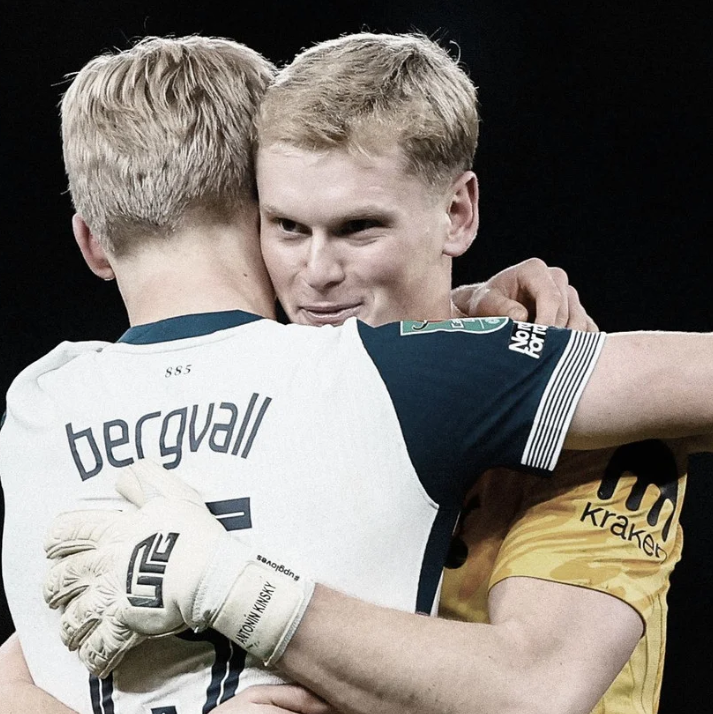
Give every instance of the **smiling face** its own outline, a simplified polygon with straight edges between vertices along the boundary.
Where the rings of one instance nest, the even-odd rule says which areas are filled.
[[[475,176],[467,171],[446,191],[440,193],[415,176],[404,172],[399,152],[375,154],[353,153],[338,149],[314,153],[284,144],[272,144],[258,151],[257,174],[261,211],[261,243],[263,256],[279,298],[289,318],[295,323],[315,325],[340,324],[352,315],[373,325],[404,319],[442,319],[450,316],[451,258],[467,249],[477,225]],[[466,225],[469,211],[471,225]]]

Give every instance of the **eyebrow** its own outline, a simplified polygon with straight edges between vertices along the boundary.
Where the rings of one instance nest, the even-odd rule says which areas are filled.
[[[259,205],[260,211],[265,213],[271,216],[275,216],[280,215],[285,213],[278,210],[270,204],[263,203],[265,202],[260,202]]]
[[[396,218],[396,212],[376,204],[365,204],[365,205],[357,207],[337,216],[336,220],[329,223],[340,225],[351,222],[365,219],[380,220],[386,222],[394,222]],[[270,204],[262,203],[259,210],[271,217],[290,217],[290,212],[278,209]]]

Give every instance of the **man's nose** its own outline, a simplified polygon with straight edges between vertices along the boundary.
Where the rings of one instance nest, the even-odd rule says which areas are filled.
[[[304,274],[305,280],[311,287],[317,290],[325,290],[343,281],[344,277],[343,263],[340,258],[338,249],[329,238],[314,235],[309,245]]]

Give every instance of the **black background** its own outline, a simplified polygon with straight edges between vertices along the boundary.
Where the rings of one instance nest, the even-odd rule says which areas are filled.
[[[713,264],[709,257],[713,210],[709,201],[712,173],[713,6],[709,2],[473,0],[466,2],[322,2],[263,0],[255,4],[129,2],[4,2],[0,11],[2,229],[0,241],[0,391],[3,395],[15,373],[63,339],[116,339],[127,324],[114,284],[103,284],[86,270],[70,234],[71,209],[62,170],[56,106],[65,74],[77,70],[91,57],[109,47],[127,48],[131,39],[148,34],[210,34],[236,38],[281,63],[312,42],[363,29],[398,32],[417,29],[457,45],[480,91],[483,123],[476,168],[481,184],[481,228],[474,248],[456,265],[456,282],[482,279],[503,267],[535,254],[566,269],[593,317],[608,331],[637,329],[712,330],[710,299]],[[682,519],[687,532],[684,556],[674,575],[670,598],[669,640],[661,712],[709,711],[713,684],[713,660],[708,647],[713,631],[709,609],[713,576],[710,560],[713,461],[703,456],[694,463]],[[5,607],[0,612],[0,641],[12,630]]]

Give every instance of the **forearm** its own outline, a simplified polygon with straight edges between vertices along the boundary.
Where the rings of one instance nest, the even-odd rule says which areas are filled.
[[[599,359],[575,412],[564,448],[581,449],[595,449],[653,438],[676,438],[712,433],[713,427],[713,334],[637,332],[608,335]]]
[[[324,588],[317,588],[313,601],[279,665],[287,674],[325,698],[346,714],[474,714],[478,712],[535,712],[534,703],[548,700],[531,690],[523,702],[529,680],[522,655],[525,648],[515,633],[504,628],[417,616],[376,607],[338,594]]]
[[[68,708],[43,690],[31,683],[17,681],[12,683],[0,684],[0,714],[39,714],[77,714],[74,710]]]
[[[286,673],[348,714],[589,714],[631,655],[644,630],[639,614],[622,600],[597,591],[529,577],[513,577],[497,583],[490,592],[488,607],[492,624],[463,623],[388,610],[318,587],[302,622],[279,664]]]

